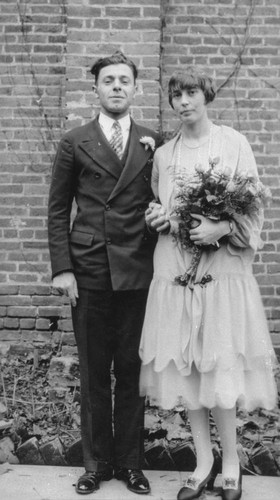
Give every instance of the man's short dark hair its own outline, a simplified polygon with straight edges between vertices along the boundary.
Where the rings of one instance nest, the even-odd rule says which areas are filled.
[[[95,77],[95,81],[97,82],[99,74],[102,68],[107,67],[105,66],[120,64],[125,64],[131,68],[134,78],[134,80],[136,80],[138,75],[138,71],[135,64],[132,60],[128,58],[120,51],[116,51],[110,56],[102,57],[104,58],[99,58],[93,65],[90,71],[94,76]]]
[[[205,71],[200,68],[189,66],[185,70],[178,72],[174,73],[171,77],[169,81],[168,88],[169,102],[172,108],[172,101],[174,93],[179,91],[186,90],[194,88],[199,88],[203,91],[205,98],[206,104],[213,101],[216,95],[216,92],[213,80],[208,75]]]

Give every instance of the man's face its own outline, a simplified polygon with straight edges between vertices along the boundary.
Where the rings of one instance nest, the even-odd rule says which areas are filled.
[[[125,64],[112,64],[114,65],[109,65],[101,69],[96,83],[93,87],[99,98],[101,111],[106,115],[114,119],[123,117],[128,114],[130,106],[134,98],[137,87],[134,78],[133,73],[131,68]]]

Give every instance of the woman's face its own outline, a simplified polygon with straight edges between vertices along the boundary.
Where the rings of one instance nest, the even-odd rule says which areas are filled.
[[[194,87],[181,90],[179,89],[173,92],[172,102],[173,108],[177,115],[183,123],[192,124],[200,121],[207,116],[207,106],[205,101],[205,97],[203,91],[198,87]]]

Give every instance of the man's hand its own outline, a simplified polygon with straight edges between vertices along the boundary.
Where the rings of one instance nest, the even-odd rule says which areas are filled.
[[[77,283],[74,274],[71,272],[63,272],[53,278],[52,287],[60,293],[65,295],[69,297],[72,306],[74,307],[76,306],[78,297],[79,297],[78,292]]]
[[[145,215],[145,220],[148,227],[152,230],[154,230],[160,233],[165,233],[169,232],[170,228],[170,224],[169,220],[166,219],[166,213],[164,208],[160,204],[153,202],[151,202],[148,209],[146,210]]]

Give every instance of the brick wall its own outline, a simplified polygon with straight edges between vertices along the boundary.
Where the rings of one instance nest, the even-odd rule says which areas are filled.
[[[146,0],[133,2],[126,0],[121,2],[109,0],[84,0],[82,10],[77,0],[68,0],[68,34],[67,39],[66,76],[67,80],[66,91],[67,127],[73,127],[91,119],[95,114],[98,104],[92,91],[93,76],[89,72],[93,62],[99,57],[112,53],[119,48],[134,60],[139,70],[138,92],[132,110],[134,119],[153,128],[159,128],[159,62],[160,54],[159,50],[160,38],[160,17],[161,9],[160,0]]]
[[[51,293],[50,273],[46,234],[46,208],[51,166],[57,143],[63,131],[90,120],[95,114],[97,105],[92,89],[92,77],[89,70],[94,60],[119,48],[134,59],[139,68],[139,89],[132,112],[135,119],[169,135],[179,126],[167,102],[166,84],[172,71],[180,66],[191,64],[205,65],[217,80],[219,93],[210,110],[213,120],[233,126],[245,133],[253,147],[263,181],[270,186],[273,194],[273,202],[267,211],[263,235],[265,242],[264,248],[257,254],[254,270],[261,289],[273,341],[280,345],[280,268],[279,149],[280,137],[279,114],[280,64],[279,45],[279,28],[280,8],[278,0],[245,0],[239,3],[228,0],[122,0],[1,0],[0,30],[2,42],[0,61],[1,138],[0,183],[0,343],[12,342],[15,346],[56,346],[64,356],[75,351],[68,301]]]
[[[0,341],[23,342],[29,344],[50,342],[52,332],[49,327],[49,315],[60,315],[60,307],[56,308],[57,298],[51,296],[46,226],[46,209],[51,165],[55,149],[63,127],[63,116],[65,100],[65,77],[66,13],[63,1],[57,0],[36,0],[32,1],[18,0],[3,0],[0,7],[1,11],[0,31],[1,35],[0,81],[1,119],[0,146],[1,150],[0,171]]]
[[[179,67],[194,64],[205,66],[217,82],[218,94],[210,109],[210,115],[214,122],[232,126],[246,135],[254,151],[261,177],[264,183],[271,188],[273,199],[270,207],[265,212],[266,219],[263,232],[264,247],[255,258],[254,271],[260,287],[269,323],[271,334],[275,343],[279,345],[280,319],[280,245],[280,123],[279,119],[280,107],[280,75],[279,71],[280,57],[280,35],[279,30],[280,8],[279,0],[245,0],[241,2],[229,0],[199,0],[167,0],[163,2],[164,8],[165,28],[163,32],[163,60],[162,83],[163,91],[161,105],[163,130],[170,132],[178,127],[167,101],[167,84],[170,74]]]

